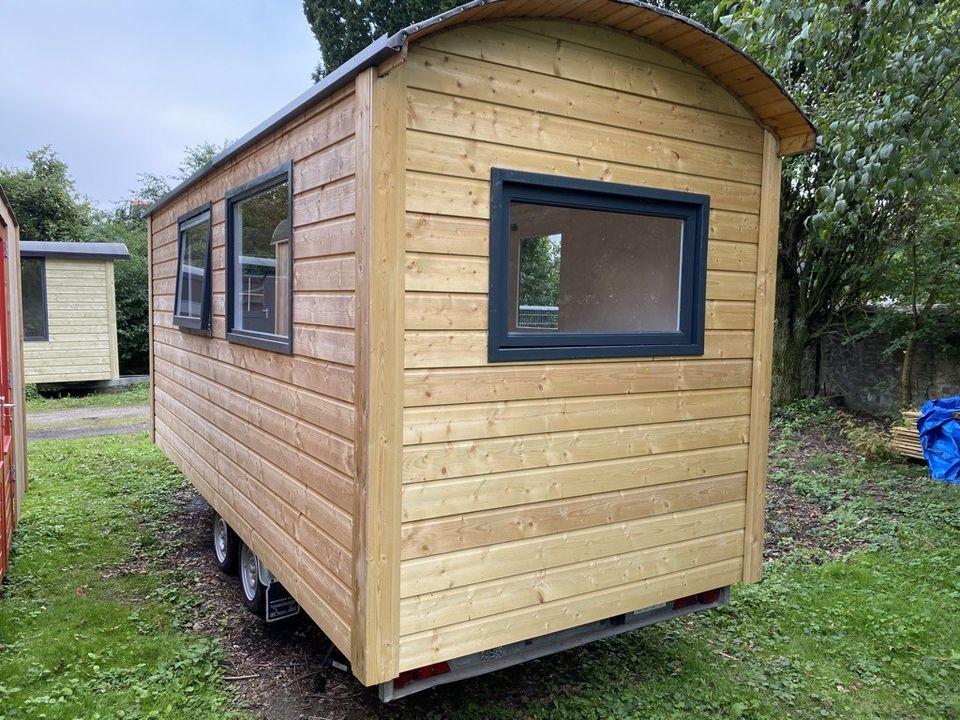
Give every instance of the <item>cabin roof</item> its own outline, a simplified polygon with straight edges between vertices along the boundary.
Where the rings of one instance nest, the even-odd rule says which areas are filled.
[[[99,260],[105,261],[130,258],[126,245],[122,243],[92,242],[44,241],[20,241],[20,257],[45,257]]]
[[[732,44],[698,23],[677,13],[636,0],[556,0],[546,3],[523,0],[473,0],[437,16],[409,26],[390,36],[384,35],[218,154],[196,172],[146,209],[143,215],[148,216],[167,204],[176,196],[288,121],[352,82],[361,71],[378,65],[406,49],[409,44],[429,34],[471,21],[511,18],[547,18],[582,21],[619,30],[650,41],[699,67],[738,98],[749,111],[779,139],[781,155],[788,156],[807,152],[817,145],[817,129],[782,87],[763,67]]]

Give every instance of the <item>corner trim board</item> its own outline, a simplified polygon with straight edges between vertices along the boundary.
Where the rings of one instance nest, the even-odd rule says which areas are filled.
[[[750,414],[749,446],[744,545],[743,583],[752,583],[760,580],[763,556],[764,520],[768,458],[773,346],[779,213],[781,186],[781,166],[779,142],[768,129],[764,134],[760,207],[755,326]]]
[[[394,679],[399,673],[399,610],[403,381],[404,274],[403,233],[405,206],[405,67],[402,63],[381,76],[376,67],[365,70],[357,76],[357,254],[356,259],[357,483],[354,518],[354,618],[351,642],[351,661],[354,674],[367,686]]]

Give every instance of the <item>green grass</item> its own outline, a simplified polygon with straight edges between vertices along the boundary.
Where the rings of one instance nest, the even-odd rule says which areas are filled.
[[[844,720],[960,720],[960,488],[930,481],[922,466],[863,461],[845,440],[848,426],[821,404],[807,403],[777,417],[771,481],[819,509],[818,521],[804,530],[814,543],[765,566],[762,584],[735,588],[729,607],[701,613],[379,708],[353,685],[342,683],[334,700],[341,717],[578,720],[632,718],[639,720],[833,718]],[[176,589],[191,584],[156,560],[172,546],[162,532],[183,479],[154,447],[141,436],[32,443],[31,487],[17,540],[14,572],[0,599],[0,718],[218,718],[231,716],[218,644],[187,631],[193,597]],[[863,453],[883,458],[872,439]]]
[[[82,395],[68,395],[61,397],[44,397],[39,394],[35,386],[30,386],[27,393],[26,408],[28,413],[79,408],[90,408],[117,407],[144,404],[149,402],[149,383],[139,383],[128,387],[116,392],[99,392]]]
[[[232,716],[222,676],[221,653],[216,643],[186,631],[193,598],[180,590],[184,585],[176,572],[161,568],[155,558],[170,548],[163,538],[164,521],[174,509],[173,498],[185,481],[144,435],[37,442],[30,443],[31,484],[15,543],[12,573],[0,593],[0,718],[12,720],[47,718],[223,718]]]

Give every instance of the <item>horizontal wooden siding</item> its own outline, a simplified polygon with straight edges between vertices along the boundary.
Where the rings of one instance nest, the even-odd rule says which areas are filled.
[[[430,36],[410,50],[407,60],[408,96],[405,255],[405,364],[401,541],[400,670],[408,669],[584,623],[740,580],[743,566],[763,132],[734,98],[699,71],[671,54],[612,31],[560,22],[515,20],[464,27]],[[487,322],[489,179],[491,166],[709,194],[711,198],[705,351],[702,357],[508,364],[487,364]]]
[[[24,341],[24,370],[26,383],[91,382],[118,377],[113,261],[69,259],[49,257],[44,259],[45,272],[48,339]]]
[[[152,337],[156,442],[274,572],[339,648],[349,656],[353,607],[353,519],[355,483],[355,241],[354,237],[356,105],[352,88],[340,92],[276,132],[175,201],[152,219]],[[293,160],[293,353],[287,355],[225,341],[225,192],[288,160]],[[206,202],[212,202],[213,310],[212,337],[181,331],[172,324],[177,260],[177,216]]]

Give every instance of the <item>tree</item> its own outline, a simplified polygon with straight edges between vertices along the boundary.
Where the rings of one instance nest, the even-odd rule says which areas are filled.
[[[888,257],[883,264],[884,270],[882,282],[878,284],[875,301],[879,308],[870,315],[865,329],[858,336],[882,334],[892,339],[887,348],[888,353],[902,352],[899,385],[900,407],[907,408],[913,405],[912,383],[914,354],[918,344],[925,343],[944,346],[948,337],[956,334],[956,322],[960,312],[960,180],[951,173],[941,173],[934,185],[921,193],[914,193],[903,204],[899,222],[895,224]]]
[[[882,274],[893,218],[897,217],[905,194],[927,187],[940,167],[960,167],[960,146],[955,102],[960,69],[960,13],[958,0],[921,4],[911,0],[722,0],[715,11],[724,35],[770,69],[811,117],[823,136],[815,152],[784,162],[780,241],[778,256],[774,376],[774,402],[787,402],[801,396],[801,360],[806,349],[873,293]]]
[[[184,148],[184,156],[178,167],[178,172],[171,176],[165,176],[153,173],[142,173],[138,174],[139,188],[133,191],[135,199],[155,202],[168,193],[174,184],[184,181],[198,171],[229,145],[231,141],[227,139],[220,144],[213,143],[208,141]]]
[[[29,169],[0,167],[0,181],[18,218],[22,240],[75,240],[80,238],[90,219],[91,209],[89,202],[78,194],[67,166],[48,145],[25,155],[30,164]]]
[[[522,239],[519,254],[519,273],[518,304],[538,306],[558,306],[560,293],[560,271],[561,245],[558,236],[540,236]]]
[[[140,174],[138,188],[132,192],[132,199],[109,213],[96,213],[86,233],[86,239],[93,241],[123,242],[127,247],[130,255],[129,259],[115,262],[115,280],[118,328],[118,350],[121,374],[128,375],[146,374],[149,368],[148,280],[147,241],[146,223],[142,216],[143,201],[154,202],[171,190],[171,185],[185,179],[205,165],[230,142],[225,140],[222,144],[207,142],[185,148],[183,158],[175,175],[170,177],[149,173]]]
[[[430,18],[461,3],[454,0],[304,0],[303,6],[305,15],[320,46],[322,58],[312,77],[318,82],[322,77],[342,64],[383,34],[391,34],[415,22]]]
[[[148,274],[146,227],[136,206],[121,206],[111,213],[101,212],[95,215],[92,223],[85,231],[85,240],[104,242],[123,242],[129,251],[129,259],[114,261],[119,366],[121,375],[143,375],[149,372]]]

